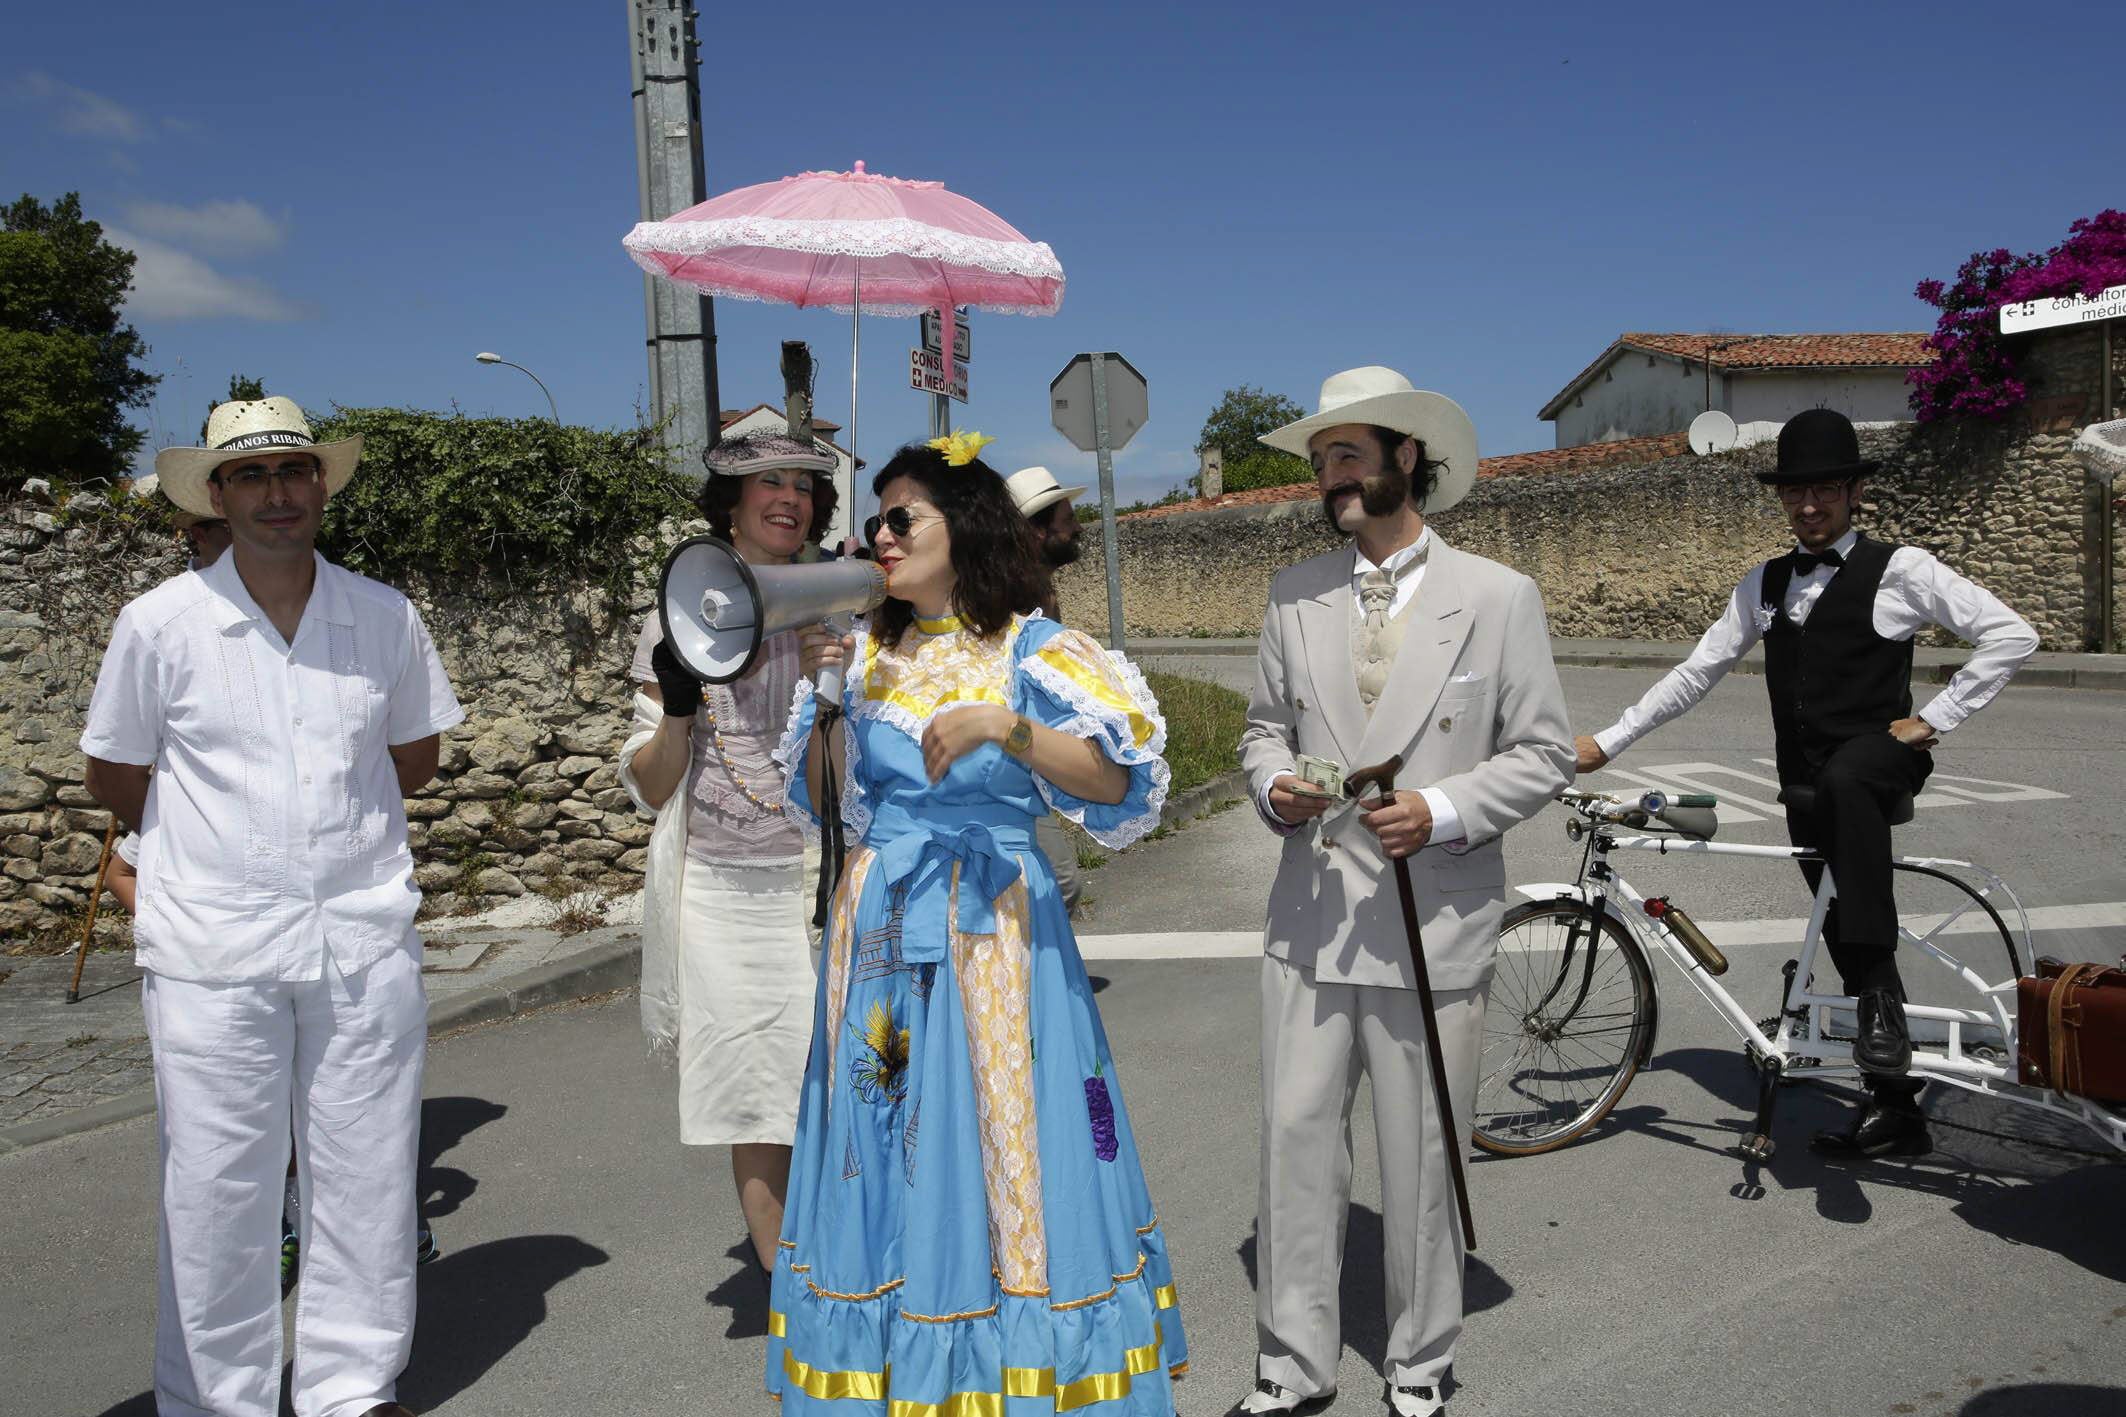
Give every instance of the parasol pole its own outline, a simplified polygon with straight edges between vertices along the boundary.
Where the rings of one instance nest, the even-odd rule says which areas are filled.
[[[863,523],[858,515],[860,496],[860,461],[858,453],[858,380],[860,361],[861,257],[852,257],[852,345],[849,450],[851,459],[850,528],[851,536],[860,536]]]

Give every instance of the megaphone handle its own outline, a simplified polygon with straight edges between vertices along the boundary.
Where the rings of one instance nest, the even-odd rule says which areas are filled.
[[[816,682],[815,696],[822,701],[837,708],[841,706],[846,664],[834,664],[822,669]],[[822,627],[839,640],[847,637],[854,629],[848,617],[843,615],[833,615],[822,621]]]

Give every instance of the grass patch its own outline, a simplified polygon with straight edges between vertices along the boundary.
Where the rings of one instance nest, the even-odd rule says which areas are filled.
[[[1237,746],[1246,723],[1246,697],[1220,685],[1174,674],[1150,672],[1145,675],[1167,720],[1168,734],[1165,756],[1172,773],[1170,795],[1175,797],[1238,767]]]

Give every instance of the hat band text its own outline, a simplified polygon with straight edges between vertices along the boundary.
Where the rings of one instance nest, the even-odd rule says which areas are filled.
[[[307,434],[292,430],[270,430],[235,436],[215,446],[215,451],[246,451],[272,447],[315,447],[315,439]]]

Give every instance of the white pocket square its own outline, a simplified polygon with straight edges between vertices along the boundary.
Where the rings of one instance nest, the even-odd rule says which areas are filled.
[[[1449,682],[1456,684],[1470,684],[1482,682],[1485,677],[1482,673],[1468,672],[1452,676]]]

